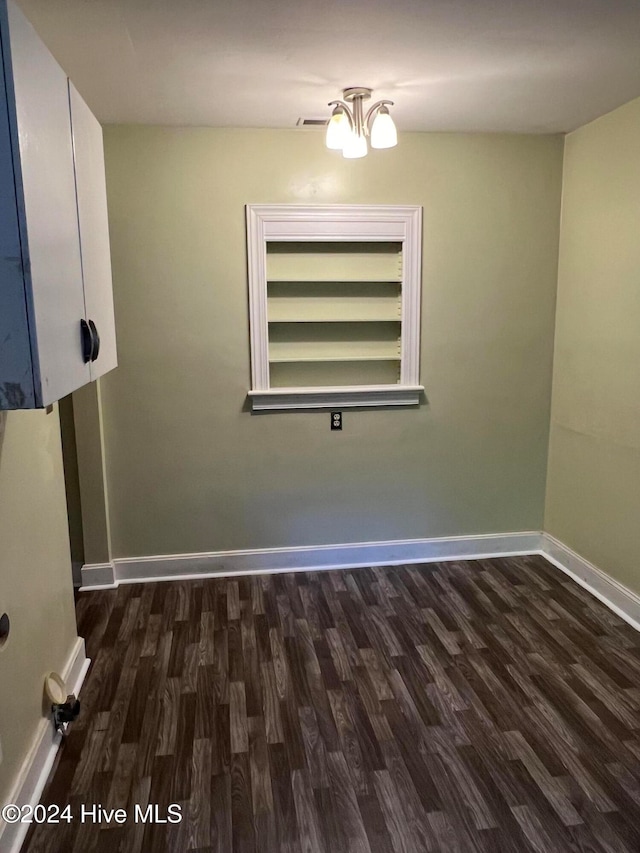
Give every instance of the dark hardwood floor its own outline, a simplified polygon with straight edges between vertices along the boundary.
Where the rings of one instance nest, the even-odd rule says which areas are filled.
[[[83,711],[60,752],[42,802],[71,805],[73,823],[33,827],[22,850],[73,853],[229,853],[233,851],[306,852],[525,851],[599,851],[635,853],[640,850],[640,635],[542,558],[525,557],[467,562],[136,585],[79,594],[79,629],[93,663],[81,695]],[[135,823],[134,805],[157,804],[161,818],[171,803],[180,804],[185,819],[179,824]],[[127,810],[128,820],[123,826],[79,821],[80,810],[93,804]]]

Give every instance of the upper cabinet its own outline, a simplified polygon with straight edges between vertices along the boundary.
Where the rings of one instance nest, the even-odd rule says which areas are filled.
[[[102,134],[99,124],[20,10],[11,1],[0,0],[3,89],[0,105],[0,409],[25,409],[47,406],[116,366],[116,357]]]
[[[117,366],[115,328],[109,238],[102,127],[69,80],[69,94],[75,170],[78,221],[84,289],[84,299],[87,321],[94,324],[99,336],[99,348],[96,340],[97,355],[89,362],[91,381],[96,379]]]

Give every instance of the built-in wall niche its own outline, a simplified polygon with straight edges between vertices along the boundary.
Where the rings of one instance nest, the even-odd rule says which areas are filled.
[[[252,388],[249,394],[254,410],[418,404],[422,389],[419,380],[420,274],[421,210],[417,207],[364,206],[356,205],[310,206],[249,205],[247,209],[252,372]]]

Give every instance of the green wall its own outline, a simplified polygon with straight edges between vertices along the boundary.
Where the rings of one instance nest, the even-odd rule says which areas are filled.
[[[11,621],[10,637],[0,651],[0,679],[1,691],[0,736],[4,757],[0,770],[0,804],[5,804],[47,709],[43,701],[44,677],[52,670],[62,672],[77,639],[58,414],[57,409],[48,415],[41,411],[0,413],[0,613],[7,612]]]
[[[120,367],[101,382],[112,549],[115,557],[412,538],[541,529],[547,458],[563,141],[557,136],[403,134],[397,150],[371,153],[364,161],[347,161],[324,147],[321,133],[300,131],[153,128],[139,126],[106,128],[107,175]],[[251,415],[245,404],[250,381],[244,204],[279,203],[398,203],[424,206],[422,348],[421,376],[429,403],[417,409],[345,411],[343,433],[330,433],[328,412]]]
[[[547,531],[629,587],[639,592],[640,512],[640,98],[569,135],[566,140],[558,290],[553,399],[545,527]]]

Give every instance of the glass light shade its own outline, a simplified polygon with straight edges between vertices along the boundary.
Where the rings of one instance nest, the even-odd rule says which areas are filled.
[[[352,131],[349,135],[344,145],[342,152],[344,157],[350,159],[362,158],[367,155],[368,151],[367,144],[365,137]]]
[[[338,107],[333,113],[327,127],[326,136],[326,147],[333,150],[342,150],[351,131],[350,123],[345,111]]]
[[[395,125],[386,107],[381,107],[374,119],[371,129],[371,146],[377,149],[381,149],[393,147],[397,145],[397,133]]]

